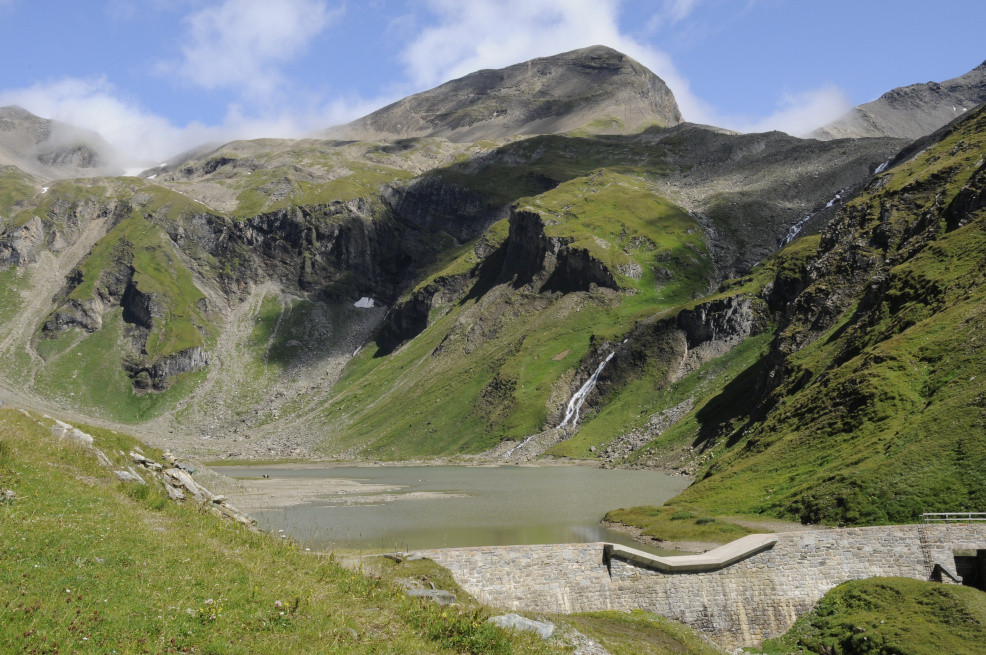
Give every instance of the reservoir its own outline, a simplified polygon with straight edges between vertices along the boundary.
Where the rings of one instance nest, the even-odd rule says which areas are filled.
[[[313,549],[415,550],[425,548],[608,541],[634,546],[631,538],[598,525],[607,510],[638,505],[660,505],[687,487],[689,479],[654,471],[611,470],[577,466],[528,467],[524,466],[478,467],[456,466],[380,466],[278,465],[274,466],[216,467],[224,474],[241,480],[248,492],[232,494],[231,502],[258,519],[260,529],[283,533]]]

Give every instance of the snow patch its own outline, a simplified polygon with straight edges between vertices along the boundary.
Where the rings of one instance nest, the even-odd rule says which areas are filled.
[[[358,308],[372,308],[375,306],[375,302],[373,298],[364,296],[354,303],[354,306]]]
[[[50,187],[44,186],[46,187],[42,187],[41,193],[44,194],[48,191]]]
[[[891,160],[887,160],[881,164],[875,169],[874,174],[874,175],[879,174],[885,171]]]

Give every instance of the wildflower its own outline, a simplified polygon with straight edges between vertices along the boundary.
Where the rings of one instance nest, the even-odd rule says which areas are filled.
[[[283,607],[283,603],[280,600],[276,600],[274,604],[276,608],[280,608]]]

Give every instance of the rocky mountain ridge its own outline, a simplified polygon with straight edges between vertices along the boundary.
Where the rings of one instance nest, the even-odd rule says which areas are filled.
[[[74,177],[93,177],[122,174],[122,170],[115,162],[116,156],[111,146],[97,133],[53,120],[41,118],[17,106],[0,107],[0,166],[13,166],[42,180],[62,179]]]
[[[859,105],[840,118],[810,133],[808,137],[822,139],[884,137],[893,137],[914,140],[932,133],[963,114],[986,101],[986,60],[980,65],[961,76],[941,82],[930,82],[895,88],[873,101]]]

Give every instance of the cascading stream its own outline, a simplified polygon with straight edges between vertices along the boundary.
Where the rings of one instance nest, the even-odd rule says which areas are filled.
[[[792,225],[787,234],[784,238],[781,245],[787,245],[796,238],[806,225],[818,212],[814,212],[805,216],[796,223]],[[848,187],[839,191],[836,196],[827,202],[824,208],[831,208],[834,204],[842,199],[842,195],[847,191]],[[886,162],[877,169],[876,173],[879,173],[884,166],[890,162]]]
[[[593,374],[586,382],[571,398],[566,409],[565,417],[558,427],[561,428],[569,424],[575,425],[578,422],[581,408],[590,392],[592,391],[596,384],[599,376],[607,364],[614,357],[615,352],[609,354],[605,360],[601,362]]]
[[[569,402],[566,409],[566,413],[562,422],[556,428],[562,428],[570,423],[574,425],[578,422],[581,408],[589,394],[595,386],[599,376],[607,364],[614,357],[615,352],[609,354],[605,360],[601,362],[590,378],[586,381],[572,397]],[[532,435],[523,440],[523,441],[506,452],[502,457],[509,457],[516,451],[524,446],[532,439],[539,435]]]

